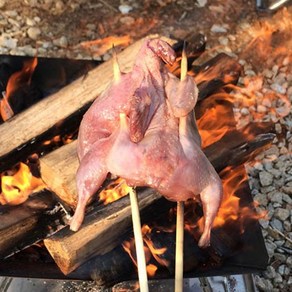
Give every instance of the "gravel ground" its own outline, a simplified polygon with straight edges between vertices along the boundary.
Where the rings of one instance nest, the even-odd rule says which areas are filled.
[[[268,210],[268,220],[260,220],[270,260],[267,270],[261,275],[256,276],[257,287],[262,291],[289,291],[292,285],[291,267],[292,261],[291,203],[292,185],[292,117],[290,105],[292,101],[291,40],[291,27],[292,12],[291,7],[274,18],[269,17],[262,19],[259,24],[253,1],[242,1],[228,0],[222,4],[216,0],[178,1],[165,0],[149,1],[98,1],[70,0],[66,1],[38,0],[10,1],[0,0],[0,54],[30,55],[76,58],[82,59],[99,57],[95,52],[87,50],[79,43],[113,35],[118,36],[129,35],[133,41],[149,33],[160,33],[167,36],[186,37],[190,34],[201,32],[207,35],[209,47],[213,55],[223,51],[237,58],[244,67],[244,72],[240,82],[246,89],[234,89],[235,103],[235,113],[239,127],[251,121],[273,121],[277,135],[271,148],[256,157],[255,161],[246,166],[249,176],[250,185],[255,199],[259,204],[257,208],[261,211]],[[272,39],[264,40],[264,35],[269,35]],[[262,43],[251,41],[257,37]],[[252,100],[250,96],[257,96]]]

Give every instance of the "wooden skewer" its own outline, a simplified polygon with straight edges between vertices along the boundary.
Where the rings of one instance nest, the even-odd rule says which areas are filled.
[[[177,203],[177,211],[176,232],[176,247],[175,268],[175,292],[182,292],[183,290],[183,255],[184,233],[184,202],[180,201],[178,202]]]
[[[141,292],[147,292],[149,291],[148,286],[148,279],[147,275],[146,264],[144,248],[141,226],[139,210],[137,195],[135,189],[129,187],[129,193],[131,205],[132,217],[133,226],[135,242],[137,261],[138,273],[140,289]]]

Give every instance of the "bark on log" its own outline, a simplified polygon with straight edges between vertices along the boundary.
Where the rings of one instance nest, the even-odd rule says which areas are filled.
[[[39,102],[23,112],[15,116],[0,126],[0,134],[2,141],[7,142],[2,144],[0,150],[0,172],[23,158],[23,152],[25,152],[25,148],[36,149],[33,145],[37,145],[40,140],[50,139],[50,136],[56,135],[56,131],[52,130],[57,125],[75,115],[81,109],[88,106],[101,92],[103,92],[113,78],[112,60],[107,61],[89,72],[86,76],[78,79],[60,90],[56,93]],[[132,69],[133,63],[144,39],[142,39],[130,46],[122,52],[118,54],[118,59],[121,70],[126,72]],[[168,42],[173,43],[171,39],[166,39]]]
[[[47,191],[43,191],[30,198],[24,203],[18,206],[11,206],[5,205],[0,207],[0,258],[6,257],[10,254],[18,251],[25,247],[30,245],[42,239],[52,233],[53,231],[62,226],[60,219],[62,218],[61,211],[56,209],[55,208],[57,201],[51,193]],[[51,211],[55,209],[56,213]]]
[[[101,206],[99,209],[95,209],[93,213],[87,215],[82,225],[82,228],[77,232],[70,231],[68,227],[63,229],[51,237],[44,240],[45,245],[59,267],[64,274],[68,274],[94,255],[103,254],[113,249],[116,245],[117,240],[131,225],[131,208],[128,196],[127,196],[105,207]],[[150,189],[146,189],[139,193],[139,207],[141,211],[147,206],[153,203],[161,197],[158,193]]]

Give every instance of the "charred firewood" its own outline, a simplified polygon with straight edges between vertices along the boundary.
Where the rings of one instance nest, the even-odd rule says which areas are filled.
[[[17,206],[10,206],[8,205],[0,206],[0,259],[19,251],[28,246],[39,241],[61,228],[66,224],[63,221],[64,214],[61,208],[57,204],[55,197],[49,191],[43,191],[34,195],[21,205]]]

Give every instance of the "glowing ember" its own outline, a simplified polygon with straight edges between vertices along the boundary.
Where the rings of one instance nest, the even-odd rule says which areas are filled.
[[[104,205],[106,205],[115,201],[125,196],[129,193],[129,188],[124,180],[120,178],[119,178],[113,182],[109,184],[110,185],[103,190],[102,190],[99,196],[100,201],[102,201]]]
[[[29,167],[25,163],[20,163],[19,170],[13,175],[3,175],[1,178],[1,184],[2,192],[0,195],[0,203],[3,204],[17,205],[22,203],[27,200],[28,197],[34,192],[40,191],[46,187],[42,180],[39,178],[34,177],[30,171]]]

